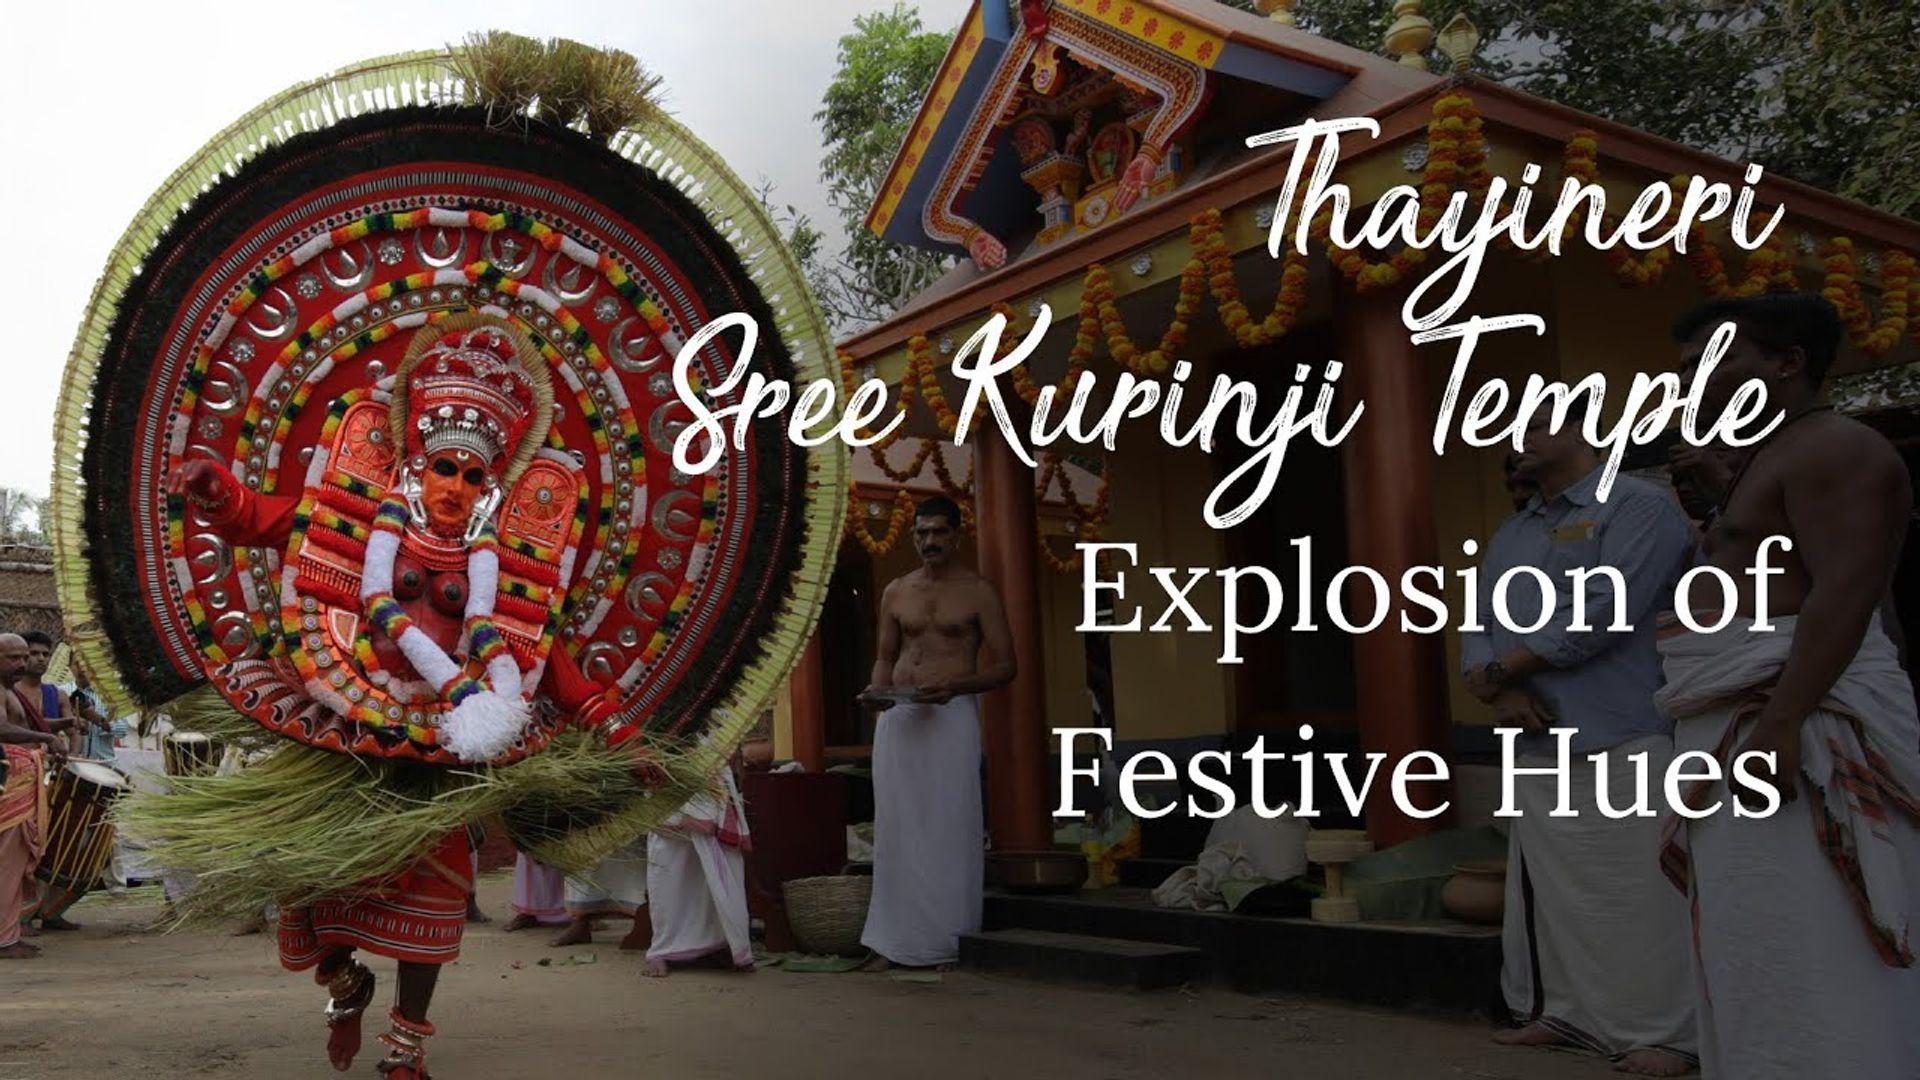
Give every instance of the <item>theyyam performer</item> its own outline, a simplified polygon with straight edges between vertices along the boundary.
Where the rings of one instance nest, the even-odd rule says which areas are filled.
[[[722,407],[732,366],[749,362],[778,379],[822,375],[829,348],[796,269],[748,188],[651,102],[652,82],[626,54],[488,33],[459,48],[374,60],[279,95],[221,134],[157,193],[122,240],[90,305],[64,388],[51,520],[71,641],[113,709],[164,708],[179,727],[221,738],[281,736],[243,770],[188,778],[127,800],[117,816],[159,862],[197,881],[180,903],[182,918],[231,918],[278,904],[280,961],[325,987],[328,1060],[345,1071],[362,1049],[362,1016],[378,997],[371,956],[399,964],[378,1071],[400,1078],[424,1077],[429,1005],[442,967],[458,956],[474,869],[465,826],[498,814],[519,850],[562,873],[587,873],[717,785],[726,757],[803,646],[820,603],[844,488],[845,452],[795,445],[771,416],[697,475],[673,468],[672,441],[690,418],[667,376],[680,345],[722,313],[747,312],[761,327],[751,359],[717,337],[699,348],[691,370]]]

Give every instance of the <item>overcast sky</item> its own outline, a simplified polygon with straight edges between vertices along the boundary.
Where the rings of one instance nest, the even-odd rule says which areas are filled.
[[[113,243],[160,182],[216,132],[267,97],[295,83],[371,56],[444,45],[478,29],[504,29],[541,37],[560,36],[630,51],[663,77],[668,109],[722,154],[745,181],[774,180],[777,196],[824,222],[827,216],[817,173],[819,148],[813,113],[833,72],[836,43],[858,13],[891,7],[891,0],[547,0],[532,4],[477,0],[415,0],[402,4],[337,0],[315,5],[205,3],[90,4],[63,0],[0,0],[0,52],[11,98],[0,118],[0,204],[6,215],[0,291],[8,299],[0,366],[0,484],[44,496],[49,482],[52,413],[60,375],[90,289]],[[928,27],[948,31],[966,11],[966,0],[917,0]]]

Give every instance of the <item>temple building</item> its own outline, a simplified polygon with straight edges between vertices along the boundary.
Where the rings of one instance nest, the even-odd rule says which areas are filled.
[[[1452,634],[1290,632],[1283,626],[1243,642],[1244,664],[1219,664],[1219,636],[1193,632],[1081,635],[1080,539],[1137,543],[1139,567],[1292,566],[1291,540],[1311,536],[1321,571],[1362,563],[1394,580],[1410,565],[1468,566],[1462,541],[1484,541],[1510,511],[1498,449],[1429,445],[1453,345],[1412,346],[1400,305],[1440,257],[1413,250],[1268,254],[1268,234],[1293,148],[1246,145],[1249,137],[1314,118],[1371,117],[1380,136],[1346,138],[1336,176],[1362,209],[1397,184],[1436,199],[1541,164],[1551,193],[1564,175],[1600,183],[1619,208],[1650,183],[1683,176],[1741,185],[1746,165],[1597,118],[1471,74],[1478,33],[1463,17],[1436,29],[1413,0],[1400,0],[1381,55],[1337,44],[1292,25],[1289,0],[1264,0],[1265,18],[1206,0],[978,0],[964,20],[866,222],[882,238],[956,256],[956,267],[889,319],[840,342],[848,380],[877,376],[900,388],[906,435],[879,452],[856,451],[850,523],[827,613],[777,715],[777,751],[811,766],[861,757],[872,727],[852,703],[872,666],[877,590],[915,565],[907,508],[916,496],[947,490],[968,508],[978,566],[1000,588],[1012,620],[1020,676],[986,703],[988,802],[993,846],[1004,853],[1048,847],[1055,785],[1048,729],[1089,724],[1096,700],[1125,747],[1236,747],[1263,733],[1283,748],[1310,724],[1317,741],[1399,756],[1424,748],[1466,761],[1489,746],[1487,713],[1457,685],[1458,641]],[[1920,353],[1908,331],[1920,224],[1769,174],[1756,187],[1762,213],[1784,205],[1785,223],[1754,253],[1734,246],[1718,220],[1694,232],[1686,253],[1572,250],[1555,259],[1496,249],[1464,313],[1540,313],[1546,335],[1501,334],[1483,341],[1463,393],[1489,377],[1608,375],[1617,386],[1670,362],[1672,319],[1707,297],[1793,287],[1825,291],[1849,326],[1832,394],[1919,451]],[[1303,366],[1342,365],[1339,391],[1365,399],[1366,417],[1338,449],[1295,439],[1273,497],[1231,529],[1208,528],[1202,502],[1246,454],[1238,445],[1168,447],[1147,419],[1127,425],[1111,453],[1074,447],[1027,467],[987,422],[960,448],[950,439],[961,389],[947,367],[957,348],[997,310],[1011,318],[1010,345],[1045,304],[1054,327],[1013,387],[1022,399],[1092,369],[1106,386],[1124,369],[1163,379],[1176,359],[1193,364],[1188,386],[1204,388],[1221,372],[1256,384],[1267,416]],[[1451,823],[1405,818],[1377,788],[1363,824],[1384,845]],[[1160,597],[1138,566],[1117,618]],[[1191,599],[1217,625],[1221,594],[1203,587]]]

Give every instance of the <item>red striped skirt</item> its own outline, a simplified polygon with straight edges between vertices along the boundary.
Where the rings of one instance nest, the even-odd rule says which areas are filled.
[[[472,856],[465,830],[450,833],[431,854],[400,875],[375,887],[337,898],[322,899],[304,907],[281,909],[278,937],[281,964],[290,971],[308,970],[337,947],[357,948],[402,962],[441,964],[457,959],[465,922],[468,895],[473,883]]]

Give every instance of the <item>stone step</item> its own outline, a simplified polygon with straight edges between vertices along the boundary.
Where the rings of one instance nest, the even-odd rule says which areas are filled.
[[[1118,886],[1056,897],[988,892],[983,923],[989,931],[1021,930],[1094,937],[1200,950],[1208,978],[1224,987],[1248,993],[1311,993],[1385,1007],[1421,1006],[1505,1016],[1499,993],[1501,957],[1499,928],[1453,923],[1364,922],[1349,924],[1322,924],[1303,919],[1166,909],[1155,906],[1145,888]]]
[[[1208,973],[1205,954],[1198,948],[1071,933],[1015,928],[964,935],[960,941],[961,962],[970,969],[1040,978],[1092,982],[1111,987],[1146,990],[1162,988],[1204,979]]]
[[[1118,869],[1118,879],[1120,885],[1152,889],[1159,886],[1176,870],[1190,864],[1194,861],[1170,858],[1157,858],[1137,857],[1120,862]]]

